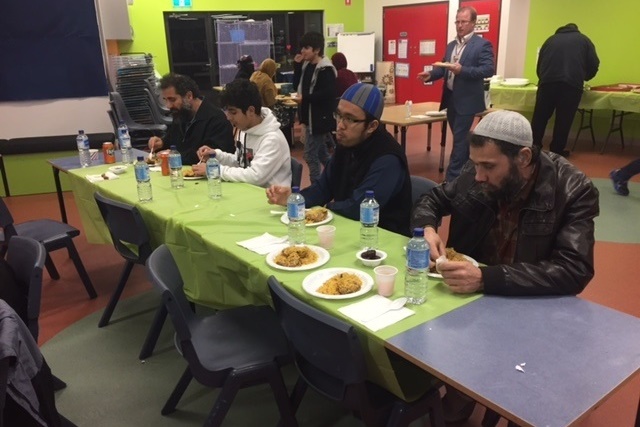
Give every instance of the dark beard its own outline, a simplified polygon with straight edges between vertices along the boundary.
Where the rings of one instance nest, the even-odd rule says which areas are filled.
[[[486,184],[482,184],[482,191],[494,200],[509,202],[518,194],[525,184],[526,182],[521,176],[515,163],[512,160],[510,167],[509,174],[503,179],[498,187],[489,186]]]
[[[175,121],[176,120],[177,120],[181,123],[188,123],[192,120],[193,116],[192,111],[189,109],[181,108],[178,110],[173,110],[172,109],[171,114]]]

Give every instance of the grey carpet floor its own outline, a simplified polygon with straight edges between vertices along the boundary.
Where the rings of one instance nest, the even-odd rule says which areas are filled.
[[[159,414],[161,409],[187,364],[176,351],[173,345],[173,327],[167,322],[154,355],[144,362],[139,361],[137,356],[159,301],[156,294],[148,292],[119,303],[111,324],[101,330],[97,326],[100,313],[96,313],[70,326],[44,345],[42,351],[55,375],[67,383],[67,388],[55,394],[58,411],[80,427],[201,426],[214,403],[218,390],[209,389],[192,380],[175,413],[166,417]],[[225,420],[224,426],[275,426],[279,418],[273,395],[268,386],[256,386],[239,391]],[[300,426],[332,426],[347,427],[363,425],[338,406],[312,391],[308,391],[297,414]],[[294,368],[290,366],[282,370],[287,386],[290,391],[297,377]]]
[[[635,244],[640,243],[640,229],[637,225],[640,214],[640,183],[630,182],[629,185],[630,195],[626,197],[616,194],[614,190],[610,179],[592,179],[594,185],[598,188],[600,195],[600,214],[595,221],[595,232],[596,240],[619,243],[628,243]]]

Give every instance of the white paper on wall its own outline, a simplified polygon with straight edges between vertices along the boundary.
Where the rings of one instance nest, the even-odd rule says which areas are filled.
[[[401,39],[398,44],[398,59],[407,59],[408,51],[408,40],[406,39]]]

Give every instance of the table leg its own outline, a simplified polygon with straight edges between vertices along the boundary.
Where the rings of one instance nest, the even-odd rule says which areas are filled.
[[[394,125],[394,137],[397,141],[398,133],[398,126]]]
[[[406,153],[406,139],[407,127],[403,126],[402,126],[400,130],[401,136],[401,146],[404,152]]]
[[[607,144],[612,133],[617,132],[621,133],[620,134],[621,145],[623,149],[624,147],[623,124],[623,119],[626,114],[631,114],[626,112],[613,110],[612,115],[609,132],[601,149],[601,154],[603,154],[605,150]],[[616,119],[618,119],[617,125],[616,123]]]
[[[431,151],[431,143],[432,127],[432,123],[428,123],[428,127],[427,144],[427,151]]]
[[[60,211],[62,220],[63,223],[68,223],[65,205],[59,175],[60,171],[57,167],[52,167],[56,189],[59,206]]]
[[[441,149],[440,156],[439,171],[441,174],[444,170],[444,166],[445,150],[446,146],[447,124],[447,120],[445,120],[441,122]]]
[[[7,178],[6,172],[2,155],[0,153],[0,171],[3,181],[4,188],[5,192],[5,196],[7,197],[11,196]]]

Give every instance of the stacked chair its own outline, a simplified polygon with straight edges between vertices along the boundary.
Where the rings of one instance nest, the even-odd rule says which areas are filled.
[[[148,139],[153,136],[163,136],[167,128],[167,126],[163,124],[141,124],[134,121],[130,115],[120,93],[114,91],[109,93],[109,102],[112,112],[113,112],[118,123],[122,122],[127,125],[132,141],[133,147],[146,147]]]

